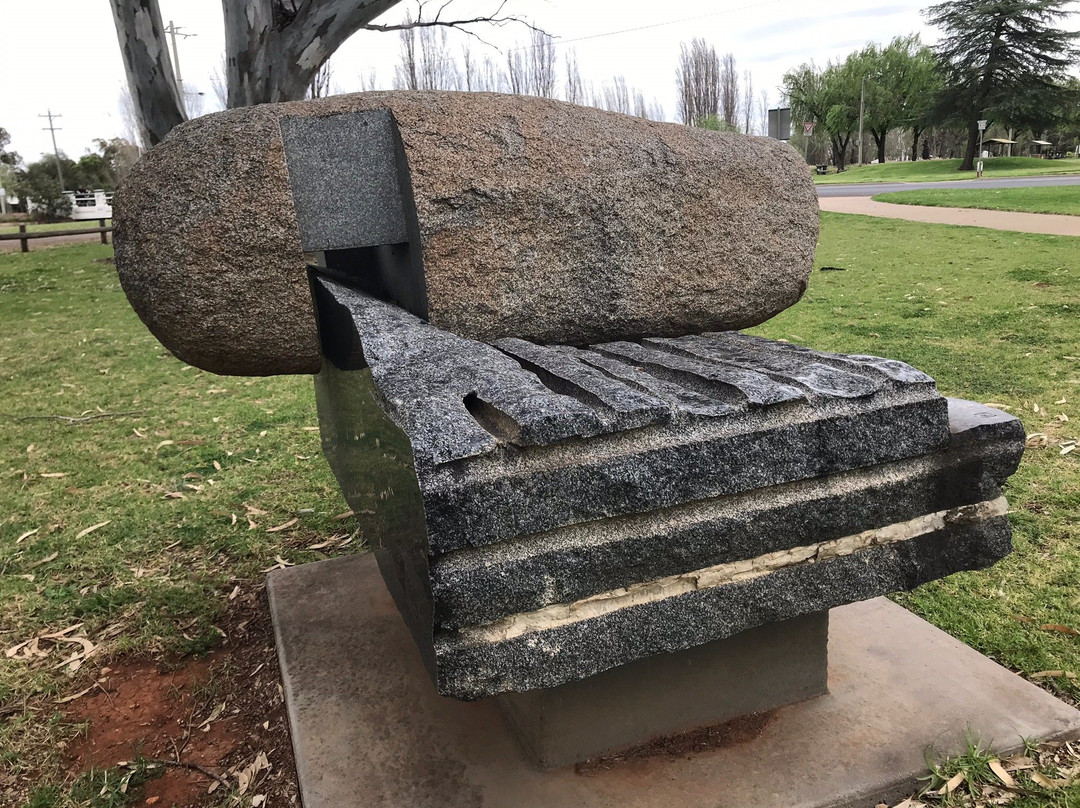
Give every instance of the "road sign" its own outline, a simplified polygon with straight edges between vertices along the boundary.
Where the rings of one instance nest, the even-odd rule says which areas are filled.
[[[790,108],[779,108],[768,110],[769,133],[769,137],[785,141],[789,140],[791,136],[791,112]]]
[[[978,130],[983,131],[987,128],[988,120],[978,120]]]
[[[815,122],[803,122],[804,137],[808,137],[812,136],[815,125]]]

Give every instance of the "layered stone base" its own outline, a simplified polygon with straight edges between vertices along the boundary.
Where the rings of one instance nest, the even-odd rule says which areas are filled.
[[[336,808],[357,804],[394,808],[501,807],[664,808],[681,805],[707,805],[719,808],[860,808],[882,802],[892,805],[913,792],[925,770],[923,750],[930,745],[943,754],[962,752],[968,730],[1006,755],[1021,747],[1021,737],[1058,738],[1080,736],[1080,713],[883,598],[831,610],[829,632],[829,694],[777,710],[755,738],[712,749],[618,761],[578,772],[571,765],[542,772],[520,747],[494,699],[468,703],[437,695],[414,643],[369,556],[356,556],[276,571],[269,576],[268,587],[302,800],[305,808]],[[610,722],[633,710],[609,700]]]

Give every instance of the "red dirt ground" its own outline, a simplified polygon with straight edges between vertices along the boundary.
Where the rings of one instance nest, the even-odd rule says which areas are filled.
[[[178,667],[142,660],[120,662],[102,670],[97,689],[70,704],[65,718],[89,723],[87,734],[71,744],[69,772],[78,773],[94,768],[108,768],[137,757],[200,766],[237,784],[236,771],[244,768],[261,752],[265,753],[272,767],[258,774],[245,796],[266,795],[265,806],[298,805],[292,755],[279,685],[279,675],[264,597],[252,599],[247,615],[234,615],[221,648],[202,660],[178,660]],[[146,782],[138,804],[153,805],[157,808],[218,805],[225,791],[220,787],[208,794],[213,778],[191,767],[163,766],[163,774]]]

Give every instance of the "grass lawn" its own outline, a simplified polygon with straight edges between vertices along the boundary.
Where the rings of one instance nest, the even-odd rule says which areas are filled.
[[[46,232],[60,230],[95,228],[100,226],[98,219],[88,220],[68,221],[49,223],[26,222],[27,232]],[[3,222],[0,226],[0,233],[17,233],[19,223]],[[112,219],[106,219],[106,226],[112,226]]]
[[[816,184],[847,184],[885,182],[920,182],[975,179],[975,172],[959,172],[960,159],[937,160],[906,162],[890,162],[883,164],[856,166],[841,173],[813,177]],[[984,177],[991,178],[1080,173],[1080,159],[1074,158],[1052,160],[1024,157],[998,157],[984,159]]]
[[[362,543],[320,450],[310,378],[222,378],[183,365],[158,344],[128,307],[108,259],[112,247],[88,244],[0,257],[0,651],[39,637],[39,643],[0,656],[0,790],[35,808],[74,805],[101,772],[79,774],[61,748],[78,730],[60,699],[92,689],[104,666],[144,657],[175,666],[218,646],[230,666],[252,664],[229,651],[239,592],[256,591],[267,568],[361,550]],[[1080,450],[1062,456],[1060,443],[1080,433],[1080,269],[1076,264],[1077,239],[929,225],[825,213],[817,262],[847,270],[815,273],[803,302],[754,331],[830,350],[871,353],[904,359],[937,377],[942,392],[1006,406],[1046,441],[1029,451],[1009,490],[1017,552],[989,571],[960,574],[899,598],[903,603],[954,635],[1018,672],[1080,671],[1080,637],[1059,627],[1080,630]],[[1066,677],[1042,677],[1039,682],[1073,698],[1078,690]],[[83,662],[84,644],[43,636],[69,629],[95,649]]]
[[[938,189],[903,191],[876,195],[871,198],[875,201],[899,204],[966,208],[1056,214],[1080,215],[1080,186],[1057,186],[1001,189]]]

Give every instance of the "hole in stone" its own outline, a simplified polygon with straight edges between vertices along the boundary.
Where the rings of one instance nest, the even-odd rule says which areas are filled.
[[[502,442],[513,443],[518,443],[520,438],[520,429],[516,422],[503,412],[497,408],[479,398],[477,394],[471,393],[464,397],[463,402],[465,407],[477,423],[494,437]]]
[[[422,270],[409,242],[324,251],[324,265],[331,275],[345,283],[378,299],[398,305],[416,315],[426,319],[427,315],[426,293]]]

